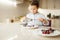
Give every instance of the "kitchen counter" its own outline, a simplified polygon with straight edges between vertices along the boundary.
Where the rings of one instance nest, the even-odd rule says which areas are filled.
[[[37,30],[34,29],[30,29],[23,27],[18,23],[11,23],[7,24],[5,23],[1,23],[0,26],[0,40],[60,40],[60,36],[51,37],[47,37],[41,36],[33,32]],[[54,27],[56,29],[60,31],[60,28]]]

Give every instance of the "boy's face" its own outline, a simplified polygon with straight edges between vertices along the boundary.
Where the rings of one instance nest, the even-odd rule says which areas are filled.
[[[34,14],[35,14],[39,11],[38,10],[37,6],[33,5],[31,5],[30,8],[30,12]]]

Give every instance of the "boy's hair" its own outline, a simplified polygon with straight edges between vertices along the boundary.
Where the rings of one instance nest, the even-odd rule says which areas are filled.
[[[39,8],[39,2],[37,0],[33,0],[31,3],[31,5],[36,5],[37,8]]]

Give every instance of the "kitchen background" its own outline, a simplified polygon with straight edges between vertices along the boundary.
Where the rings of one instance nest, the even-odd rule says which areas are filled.
[[[11,18],[15,16],[18,17],[19,16],[23,16],[27,14],[28,13],[28,9],[29,3],[32,1],[30,0],[12,0],[14,1],[9,0],[12,2],[10,3],[11,2],[7,3],[9,2],[5,0],[6,1],[0,0],[0,22],[2,22],[6,20],[7,18]],[[42,13],[47,17],[47,16],[50,12],[52,16],[55,15],[60,15],[60,0],[39,0],[40,4],[40,7],[39,12]],[[14,2],[14,3],[13,4],[13,2]],[[16,2],[17,2],[17,3],[16,4]]]

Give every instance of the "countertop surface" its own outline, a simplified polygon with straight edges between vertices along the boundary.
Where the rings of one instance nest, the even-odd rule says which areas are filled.
[[[20,23],[11,23],[5,24],[7,23],[1,23],[0,26],[0,40],[60,40],[60,34],[59,36],[49,37],[41,36],[33,32],[37,30],[33,29],[29,29],[21,26]],[[53,28],[60,31],[60,28],[55,27],[51,27]]]

